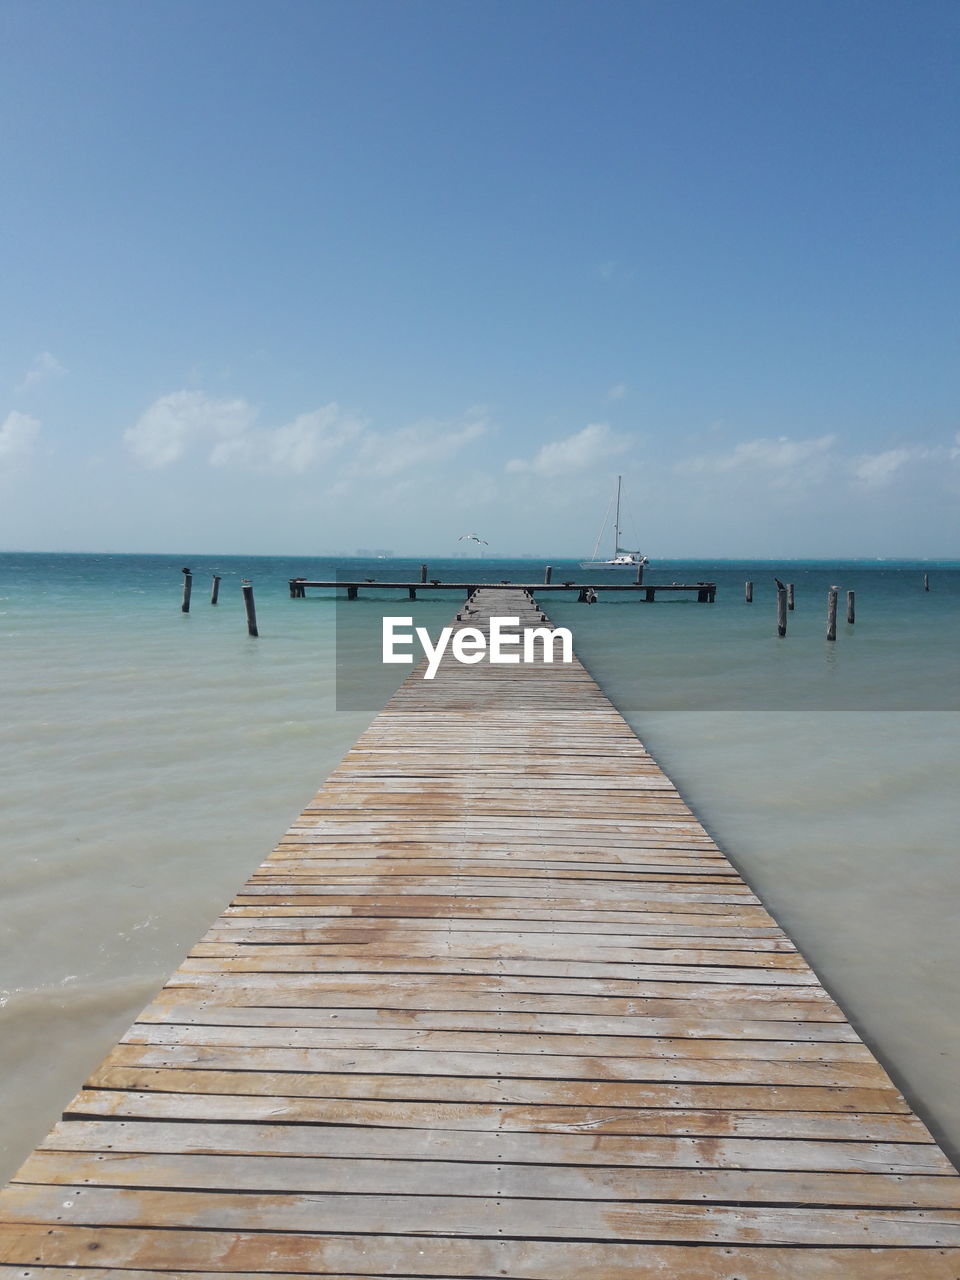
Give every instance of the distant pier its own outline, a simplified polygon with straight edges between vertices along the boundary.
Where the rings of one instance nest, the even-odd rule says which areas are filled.
[[[654,602],[658,594],[694,593],[700,603],[714,603],[716,598],[717,584],[713,582],[699,582],[692,584],[627,582],[579,583],[571,581],[535,583],[489,582],[452,582],[437,580],[395,581],[378,579],[328,580],[324,581],[295,578],[289,580],[290,598],[305,598],[307,589],[335,589],[345,591],[347,599],[357,599],[361,591],[394,590],[408,592],[409,599],[417,599],[417,591],[463,591],[468,599],[481,589],[531,595],[549,592],[577,592],[579,601],[590,603],[602,592],[641,593],[645,602]]]

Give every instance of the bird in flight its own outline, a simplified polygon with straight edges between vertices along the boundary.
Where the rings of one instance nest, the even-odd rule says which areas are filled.
[[[461,535],[458,541],[465,540],[471,540],[479,544],[485,545],[489,545],[486,540],[482,539],[477,535],[473,533],[470,533]]]

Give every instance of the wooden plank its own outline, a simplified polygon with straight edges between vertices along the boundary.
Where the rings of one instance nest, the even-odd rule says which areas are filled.
[[[553,1034],[492,1031],[430,1030],[385,1027],[353,1028],[337,1024],[321,1028],[250,1026],[202,1026],[137,1022],[121,1040],[121,1044],[152,1045],[303,1048],[431,1051],[436,1052],[469,1052],[502,1055],[585,1056],[602,1060],[623,1058],[631,1062],[652,1058],[784,1059],[815,1062],[840,1061],[876,1064],[868,1049],[859,1042],[822,1042],[798,1040],[752,1040],[741,1037],[723,1039]]]
[[[272,1006],[259,1007],[210,1004],[202,1001],[191,1002],[187,993],[172,993],[156,1000],[139,1015],[136,1026],[167,1023],[288,1028],[288,1037],[299,1028],[341,1027],[464,1030],[576,1035],[591,1042],[595,1036],[658,1037],[694,1039],[794,1040],[821,1043],[861,1043],[848,1023],[710,1017],[687,1010],[679,1017],[587,1015],[534,1012],[393,1009],[337,1007],[333,1009]]]
[[[951,1176],[700,1168],[627,1168],[564,1166],[500,1161],[336,1157],[107,1152],[36,1151],[19,1170],[13,1185],[170,1190],[190,1188],[195,1192],[249,1191],[264,1194],[423,1197],[481,1197],[501,1202],[511,1199],[530,1200],[688,1202],[748,1205],[803,1203],[839,1207],[960,1209],[957,1180]]]
[[[809,1207],[609,1201],[604,1202],[431,1195],[288,1194],[145,1190],[92,1186],[51,1186],[11,1183],[4,1193],[4,1210],[12,1223],[58,1226],[68,1208],[70,1221],[77,1226],[98,1226],[111,1221],[127,1226],[186,1230],[324,1232],[466,1236],[511,1236],[516,1238],[745,1244],[762,1237],[769,1244],[819,1245],[860,1244],[865,1233],[875,1246],[912,1245],[919,1248],[960,1247],[960,1209],[879,1209],[864,1205],[852,1210],[814,1205]]]
[[[81,1272],[92,1280],[107,1280],[107,1268],[121,1268],[126,1280],[157,1280],[157,1273],[182,1270],[182,1258],[189,1258],[191,1280],[215,1274],[219,1280],[248,1280],[266,1273],[274,1280],[290,1280],[305,1274],[359,1278],[383,1275],[414,1277],[511,1277],[515,1280],[700,1280],[908,1280],[957,1280],[960,1252],[957,1248],[884,1248],[859,1246],[802,1248],[701,1245],[695,1246],[536,1240],[449,1239],[411,1235],[370,1235],[190,1230],[176,1232],[124,1227],[40,1226],[19,1225],[0,1241],[0,1263],[12,1255],[29,1259],[32,1275],[61,1280],[55,1269],[61,1266],[75,1276],[77,1259],[96,1265]],[[21,1268],[6,1270],[24,1280]]]
[[[692,978],[694,965],[630,963],[626,957],[616,962],[586,964],[566,961],[556,954],[546,959],[515,959],[518,948],[505,943],[497,947],[439,945],[434,949],[425,941],[410,948],[412,955],[397,955],[403,944],[394,943],[385,948],[363,946],[358,956],[358,946],[344,950],[331,946],[331,953],[302,957],[284,955],[279,947],[268,957],[243,955],[237,957],[189,958],[180,966],[183,974],[266,974],[293,973],[328,974],[373,973],[386,975],[421,974],[458,974],[464,976],[500,976],[601,981],[620,983],[654,978],[680,982]],[[802,987],[816,985],[808,970],[785,966],[742,966],[735,968],[718,965],[710,967],[702,981],[756,985],[794,985]]]
[[[762,1083],[720,1083],[708,1080],[621,1082],[598,1080],[461,1076],[365,1074],[351,1072],[231,1070],[227,1067],[184,1067],[112,1066],[104,1063],[92,1073],[87,1084],[91,1089],[108,1090],[280,1095],[309,1097],[360,1098],[401,1101],[438,1100],[493,1103],[497,1105],[536,1104],[553,1106],[576,1105],[588,1100],[592,1105],[625,1108],[656,1108],[790,1110],[833,1110],[847,1112],[906,1113],[906,1102],[890,1087],[872,1087]]]
[[[66,1109],[65,1118],[121,1118],[138,1121],[175,1120],[258,1122],[310,1125],[342,1124],[400,1128],[577,1133],[599,1137],[605,1134],[713,1138],[726,1135],[777,1139],[846,1140],[933,1143],[929,1133],[912,1114],[816,1109],[806,1097],[793,1099],[806,1110],[759,1109],[750,1098],[742,1108],[632,1107],[523,1103],[517,1104],[432,1100],[427,1101],[305,1096],[259,1093],[149,1091],[117,1088],[82,1090]]]
[[[849,1089],[888,1089],[888,1078],[876,1061],[816,1061],[749,1056],[737,1058],[661,1055],[651,1051],[626,1057],[602,1056],[581,1051],[581,1055],[512,1053],[493,1047],[481,1053],[423,1047],[414,1049],[312,1048],[275,1045],[170,1043],[166,1044],[139,1044],[124,1041],[106,1057],[100,1071],[132,1067],[192,1068],[196,1070],[309,1073],[417,1077],[474,1077],[482,1079],[535,1075],[540,1081],[705,1082],[731,1084],[817,1085]]]
[[[630,1168],[714,1168],[768,1170],[800,1170],[857,1173],[951,1175],[954,1168],[933,1143],[710,1137],[661,1137],[537,1131],[485,1131],[316,1125],[219,1124],[194,1122],[133,1124],[110,1120],[59,1122],[38,1150],[63,1151],[347,1157],[370,1160],[446,1160],[525,1164],[623,1166]]]

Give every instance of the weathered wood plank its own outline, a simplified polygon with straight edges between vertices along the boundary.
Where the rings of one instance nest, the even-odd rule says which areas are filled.
[[[34,1153],[17,1172],[14,1184],[147,1190],[248,1191],[271,1195],[360,1195],[447,1198],[451,1196],[530,1200],[694,1202],[752,1205],[796,1203],[850,1207],[960,1209],[960,1187],[955,1177],[880,1173],[682,1168],[559,1167],[549,1164],[392,1158],[388,1159],[260,1155],[46,1151]]]
[[[445,1130],[551,1132],[600,1135],[720,1137],[726,1135],[778,1139],[845,1140],[933,1143],[928,1131],[912,1114],[806,1109],[756,1108],[749,1099],[743,1107],[621,1107],[605,1105],[517,1104],[432,1100],[428,1101],[306,1096],[276,1093],[182,1092],[115,1088],[82,1090],[66,1109],[66,1118],[121,1118],[138,1121],[173,1120],[264,1122],[310,1125],[343,1124],[402,1128],[441,1128]],[[813,1100],[797,1098],[799,1106]]]
[[[404,1233],[432,1235],[626,1241],[746,1244],[761,1237],[770,1244],[831,1245],[861,1243],[865,1233],[875,1246],[912,1245],[919,1248],[960,1247],[960,1210],[939,1208],[934,1210],[776,1206],[533,1199],[430,1195],[289,1194],[146,1190],[79,1185],[53,1186],[13,1183],[4,1191],[4,1210],[10,1222],[54,1226],[61,1224],[67,1207],[70,1221],[77,1226],[101,1226],[106,1222],[143,1228],[391,1234]]]
[[[751,1040],[744,1037],[713,1039],[688,1037],[579,1035],[526,1032],[435,1030],[384,1027],[350,1028],[339,1023],[321,1028],[137,1023],[122,1037],[121,1044],[153,1045],[305,1048],[391,1051],[400,1050],[494,1054],[501,1063],[501,1055],[568,1056],[635,1061],[646,1059],[776,1059],[819,1062],[838,1061],[875,1064],[869,1050],[860,1042],[822,1042],[798,1040]]]
[[[424,1047],[415,1049],[308,1048],[273,1045],[230,1045],[182,1043],[142,1044],[124,1041],[107,1056],[99,1071],[122,1067],[167,1067],[222,1071],[317,1073],[417,1077],[470,1077],[484,1080],[534,1075],[540,1080],[585,1081],[742,1083],[892,1090],[883,1069],[874,1061],[817,1061],[770,1058],[697,1058],[650,1053],[621,1058],[596,1054],[513,1054],[494,1047],[482,1053]]]
[[[191,1001],[188,993],[179,992],[155,1001],[140,1014],[135,1026],[160,1023],[297,1028],[340,1027],[426,1029],[496,1032],[507,1031],[576,1035],[588,1042],[595,1036],[682,1037],[689,1040],[742,1039],[861,1043],[849,1023],[794,1020],[723,1018],[685,1010],[679,1017],[556,1014],[543,1012],[390,1009],[337,1007],[332,1009],[295,1007],[215,1005],[202,1001]]]
[[[854,1246],[801,1248],[700,1245],[695,1246],[531,1240],[452,1239],[410,1235],[385,1236],[303,1233],[196,1231],[171,1232],[146,1229],[19,1225],[0,1237],[0,1263],[12,1254],[30,1260],[29,1275],[45,1280],[62,1280],[67,1270],[75,1276],[78,1258],[89,1265],[80,1273],[92,1280],[116,1280],[108,1268],[122,1268],[124,1280],[157,1280],[157,1273],[183,1270],[182,1258],[190,1258],[190,1280],[216,1275],[219,1280],[249,1280],[268,1273],[272,1280],[288,1280],[308,1274],[376,1280],[379,1275],[443,1278],[508,1276],[518,1280],[706,1280],[908,1280],[955,1280],[960,1268],[960,1249],[913,1249]],[[22,1269],[7,1267],[7,1274],[25,1280]]]
[[[226,1124],[193,1122],[134,1124],[108,1120],[60,1122],[38,1150],[104,1152],[351,1157],[355,1159],[505,1162],[521,1164],[623,1166],[636,1169],[705,1168],[827,1171],[841,1173],[864,1173],[950,1175],[954,1168],[932,1142],[892,1143],[720,1137],[688,1138],[506,1130],[495,1132],[412,1128],[400,1130],[376,1126]]]

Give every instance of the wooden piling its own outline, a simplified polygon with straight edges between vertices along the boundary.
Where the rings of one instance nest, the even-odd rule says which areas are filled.
[[[745,581],[745,603],[753,603],[753,581]]]
[[[347,600],[356,600],[358,597],[358,593],[359,587],[356,585],[347,585]]]
[[[181,610],[184,613],[189,613],[192,589],[192,574],[187,570],[183,570],[183,592]]]
[[[248,635],[255,637],[259,635],[257,623],[254,596],[252,584],[245,582],[241,586],[243,600],[247,623]]]
[[[420,583],[424,585],[427,581],[428,566],[425,564],[421,564],[420,569]]]
[[[790,582],[787,586],[787,606],[789,611],[793,611],[795,606],[795,597],[794,584]]]
[[[852,590],[847,590],[847,608],[846,619],[848,624],[855,624],[855,592]]]
[[[925,592],[929,592],[929,573],[925,572],[923,576],[923,588]]]
[[[417,588],[411,585],[408,589],[408,596],[410,600],[417,600]]]
[[[837,619],[838,589],[835,585],[829,589],[828,596],[827,627],[826,638],[829,641],[836,641]]]
[[[645,562],[642,558],[637,566],[636,579],[636,585],[643,585]]]
[[[218,604],[219,589],[221,578],[219,575],[214,575],[212,579],[210,602],[214,606]]]
[[[550,583],[552,579],[552,566],[545,566],[544,577],[544,583],[545,585]]]
[[[785,637],[787,630],[787,589],[778,587],[777,590],[777,633],[780,638]]]

